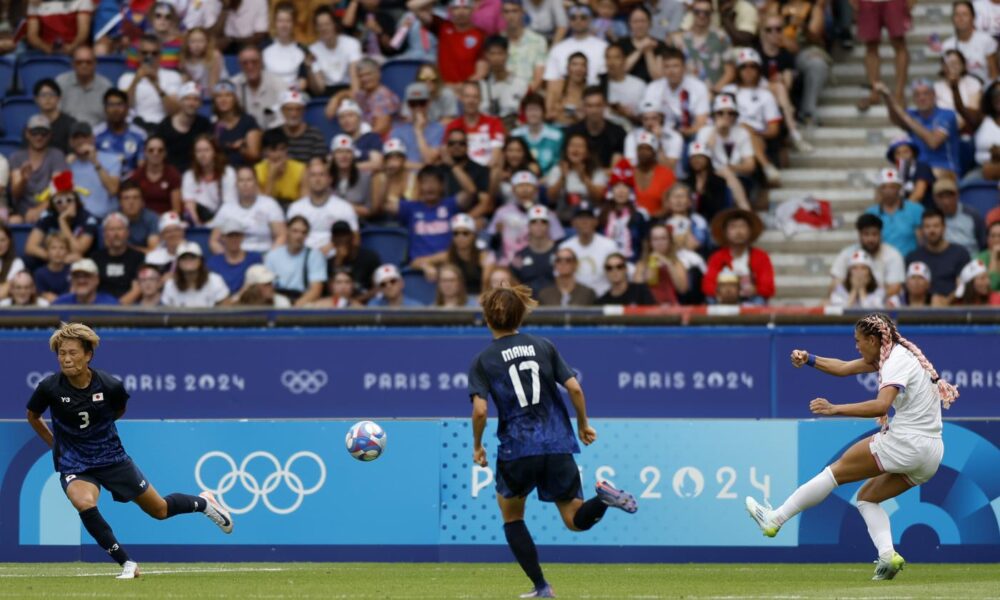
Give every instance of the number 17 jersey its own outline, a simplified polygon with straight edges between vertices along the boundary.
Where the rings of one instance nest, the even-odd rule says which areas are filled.
[[[555,454],[578,453],[579,448],[559,386],[576,376],[549,340],[523,333],[515,333],[495,340],[475,358],[470,368],[468,379],[470,397],[492,398],[498,413],[497,436],[499,440],[498,460],[508,461],[528,456]]]

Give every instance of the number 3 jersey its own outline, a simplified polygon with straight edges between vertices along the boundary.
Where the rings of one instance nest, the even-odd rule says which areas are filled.
[[[63,473],[78,473],[91,469],[121,463],[129,458],[122,445],[115,423],[116,415],[125,408],[129,395],[120,381],[103,371],[91,369],[92,379],[86,390],[73,387],[62,373],[50,375],[40,382],[27,405],[28,409],[40,415],[50,409],[54,439],[53,456],[56,471]]]
[[[576,376],[549,340],[526,334],[518,333],[495,340],[474,359],[468,376],[470,397],[492,398],[498,413],[497,436],[499,440],[498,460],[508,461],[528,456],[551,454],[578,453],[579,449],[569,415],[558,386]]]

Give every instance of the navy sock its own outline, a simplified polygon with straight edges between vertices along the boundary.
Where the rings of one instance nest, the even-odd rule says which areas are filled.
[[[173,493],[164,497],[167,507],[167,518],[180,514],[196,512],[204,512],[208,502],[202,497],[178,493]]]
[[[523,520],[503,524],[507,542],[515,557],[525,573],[533,583],[537,590],[547,585],[539,562],[537,550],[530,533]]]
[[[130,560],[126,551],[119,545],[115,536],[112,530],[100,513],[97,507],[93,507],[79,513],[80,518],[88,532],[101,547],[116,561],[121,565]]]
[[[573,517],[573,523],[576,528],[582,531],[590,530],[604,515],[608,507],[599,497],[595,497],[583,503]]]

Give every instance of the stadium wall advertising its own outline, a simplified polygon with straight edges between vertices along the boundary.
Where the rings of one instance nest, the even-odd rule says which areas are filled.
[[[135,506],[117,504],[102,494],[101,510],[133,555],[141,560],[510,561],[495,501],[492,470],[472,466],[468,419],[382,420],[389,437],[385,454],[375,462],[361,463],[349,457],[342,443],[351,421],[123,421],[119,426],[126,447],[153,486],[162,492],[212,490],[235,512],[236,532],[226,537],[200,515],[187,515],[161,522],[150,519]],[[577,456],[586,490],[600,477],[635,492],[641,505],[635,516],[612,511],[589,533],[566,532],[554,507],[531,501],[527,523],[539,544],[543,561],[657,562],[662,561],[868,561],[875,555],[862,520],[852,505],[859,484],[842,486],[823,504],[786,524],[776,539],[764,538],[745,514],[742,498],[749,494],[777,503],[872,428],[861,421],[596,419],[600,440]],[[937,475],[927,484],[887,503],[897,544],[909,561],[1000,561],[1000,421],[947,422],[944,461]],[[52,469],[51,455],[24,422],[0,422],[0,561],[108,560],[82,528]],[[489,423],[487,447],[493,460],[495,422]]]
[[[104,341],[93,365],[118,375],[132,394],[128,417],[142,419],[459,417],[468,415],[467,371],[473,357],[489,340],[486,329],[356,329],[237,331],[101,331]],[[787,360],[792,349],[802,347],[825,356],[856,357],[851,327],[764,327],[585,328],[533,330],[552,339],[583,382],[592,416],[598,417],[807,418],[808,399],[821,395],[839,403],[872,398],[877,380],[874,375],[836,379],[807,368],[793,369]],[[1000,327],[907,327],[903,332],[922,347],[941,373],[959,386],[962,396],[947,417],[1000,417]],[[6,390],[0,418],[22,419],[26,401],[37,382],[57,366],[46,344],[47,332],[0,332],[0,389]]]

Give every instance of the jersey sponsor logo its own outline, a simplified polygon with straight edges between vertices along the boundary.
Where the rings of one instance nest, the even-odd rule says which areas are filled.
[[[72,401],[70,397],[60,397],[61,401],[64,403],[71,403],[71,401]]]
[[[317,394],[328,382],[328,376],[325,370],[318,369],[316,370],[285,370],[281,375],[281,383],[285,387],[293,394]]]
[[[102,402],[104,399],[103,391],[99,393],[96,393],[92,395],[92,401],[95,402]]]
[[[65,481],[68,483],[75,479],[77,476],[74,474],[70,474],[65,477]]]
[[[211,492],[219,503],[230,512],[234,514],[246,514],[255,508],[261,502],[271,512],[278,515],[286,515],[295,512],[302,504],[306,496],[313,494],[320,490],[325,482],[327,472],[325,464],[319,455],[310,451],[300,451],[291,455],[283,465],[274,454],[264,451],[256,451],[249,454],[238,465],[231,455],[221,451],[210,451],[199,458],[195,466],[195,474],[196,482],[203,491]],[[214,486],[210,486],[205,483],[203,476],[205,465],[210,459],[221,459],[228,467],[228,471],[222,474]],[[316,481],[312,486],[306,487],[301,476],[292,470],[299,459],[307,459],[315,463],[318,473]],[[241,507],[233,507],[225,502],[224,495],[234,489],[238,483],[251,497],[248,503]],[[270,494],[278,490],[283,484],[295,496],[295,500],[287,507],[275,506],[270,499]],[[250,463],[258,459],[262,459],[273,467],[273,471],[260,482],[248,469]],[[281,497],[288,497],[283,492]]]

